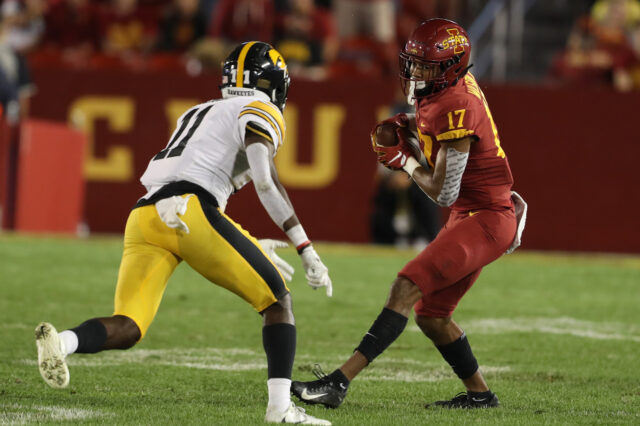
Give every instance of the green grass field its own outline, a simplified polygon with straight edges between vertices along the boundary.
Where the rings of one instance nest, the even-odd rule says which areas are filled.
[[[131,350],[68,357],[72,383],[64,390],[52,390],[39,378],[33,332],[39,321],[50,321],[60,330],[74,326],[91,317],[110,315],[121,248],[121,238],[93,238],[86,240],[0,235],[0,424],[58,424],[63,423],[104,424],[262,424],[266,402],[266,365],[261,342],[261,319],[247,304],[205,280],[182,264],[171,279],[158,315],[145,339]],[[465,329],[485,376],[503,404],[500,409],[467,411],[424,410],[423,403],[452,396],[462,389],[460,383],[412,321],[399,339],[351,385],[346,401],[337,411],[307,406],[309,413],[332,421],[335,425],[564,424],[640,424],[640,257],[586,256],[517,252],[489,265],[453,315]],[[305,285],[295,250],[285,250],[283,256],[297,268],[292,288],[298,331],[298,348],[293,379],[312,379],[310,368],[318,362],[329,372],[347,358],[382,308],[392,278],[415,252],[362,246],[318,245],[318,251],[331,271],[335,296],[329,300],[322,291],[315,292]]]

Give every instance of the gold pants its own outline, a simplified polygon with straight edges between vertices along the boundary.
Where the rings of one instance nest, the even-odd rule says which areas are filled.
[[[161,220],[153,204],[136,208],[131,212],[127,221],[124,238],[124,249],[117,282],[114,315],[124,315],[135,321],[144,337],[158,309],[169,278],[180,261],[184,260],[194,269],[210,281],[233,292],[251,304],[260,313],[289,291],[279,271],[264,252],[256,239],[213,205],[202,201],[194,194],[188,201],[187,210],[181,217],[191,231],[187,233],[169,227]]]

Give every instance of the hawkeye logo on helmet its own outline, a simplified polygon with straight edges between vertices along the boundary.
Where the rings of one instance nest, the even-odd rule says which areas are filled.
[[[458,28],[452,28],[445,30],[451,35],[442,42],[443,49],[447,49],[453,47],[454,54],[459,54],[464,52],[464,46],[470,45],[467,39],[464,35],[460,34]]]
[[[276,66],[281,69],[286,69],[286,64],[283,57],[282,57],[278,51],[274,49],[270,49],[268,53],[270,58],[275,66]]]

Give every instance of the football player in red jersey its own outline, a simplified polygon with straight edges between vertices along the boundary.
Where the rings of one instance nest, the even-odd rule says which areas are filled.
[[[400,54],[400,75],[409,103],[416,105],[416,115],[398,114],[378,124],[372,133],[373,147],[381,163],[392,169],[404,170],[432,200],[442,206],[451,207],[451,213],[445,226],[433,241],[401,270],[394,281],[384,308],[349,359],[329,376],[315,370],[318,380],[292,383],[292,392],[303,401],[333,407],[339,406],[345,397],[349,383],[403,332],[413,307],[418,328],[430,339],[467,389],[450,400],[440,401],[426,405],[450,408],[482,408],[499,406],[498,398],[488,387],[479,369],[465,333],[451,317],[456,306],[478,277],[483,267],[518,246],[526,214],[526,205],[519,195],[511,191],[513,180],[508,161],[484,95],[469,72],[470,42],[466,31],[454,22],[443,19],[431,19],[417,26]],[[403,131],[396,131],[398,144],[376,143],[378,125],[391,123],[398,127],[406,127],[418,134],[426,162],[421,163],[414,156]]]

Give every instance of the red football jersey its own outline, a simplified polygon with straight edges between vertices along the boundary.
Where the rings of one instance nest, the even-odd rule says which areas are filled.
[[[471,210],[483,208],[511,207],[510,195],[513,179],[505,152],[501,147],[497,129],[485,98],[474,77],[468,72],[462,81],[430,99],[420,98],[416,111],[416,122],[420,139],[420,145],[431,167],[433,168],[441,143],[473,135],[475,140],[471,145],[467,165],[463,175],[458,199],[451,207],[456,210]]]

